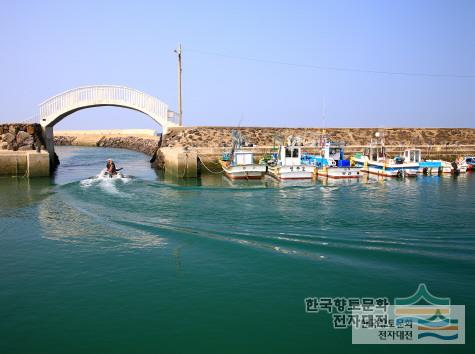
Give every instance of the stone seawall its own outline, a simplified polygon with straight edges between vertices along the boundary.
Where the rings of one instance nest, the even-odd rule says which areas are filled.
[[[91,146],[121,148],[132,150],[144,153],[152,157],[154,156],[160,144],[161,140],[160,136],[139,137],[133,136],[115,136],[93,135],[62,136],[61,136],[54,135],[54,144],[57,145]]]
[[[420,147],[424,159],[441,159],[452,161],[459,156],[475,156],[475,129],[469,128],[327,128],[284,128],[262,127],[184,127],[182,128],[170,128],[168,133],[163,139],[160,150],[171,149],[196,152],[200,161],[214,167],[219,167],[218,160],[222,153],[228,150],[231,145],[231,130],[239,130],[245,138],[247,144],[252,144],[257,159],[265,154],[274,151],[279,141],[284,140],[291,135],[300,137],[303,145],[303,152],[318,153],[316,143],[322,134],[329,134],[334,140],[346,142],[345,152],[347,159],[356,152],[362,151],[378,131],[384,133],[387,152],[389,156],[401,155],[406,147]],[[163,161],[159,161],[158,166],[166,165]],[[157,160],[163,160],[163,156],[157,155]]]
[[[334,140],[343,141],[350,146],[365,146],[378,130],[384,132],[386,144],[391,146],[432,145],[444,146],[449,145],[475,145],[475,129],[469,128],[324,128],[284,128],[262,127],[185,127],[181,128],[170,128],[162,143],[162,147],[206,148],[231,146],[231,130],[239,130],[245,138],[247,143],[257,146],[273,146],[279,137],[286,139],[290,135],[299,136],[304,146],[314,146],[319,136],[323,133],[329,134]]]
[[[44,149],[45,144],[43,139],[42,128],[40,124],[5,123],[0,125],[0,144],[1,150],[22,151],[35,150],[37,145],[38,145]]]

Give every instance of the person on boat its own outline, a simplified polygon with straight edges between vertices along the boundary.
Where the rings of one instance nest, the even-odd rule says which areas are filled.
[[[117,169],[115,165],[115,164],[112,159],[108,159],[107,161],[106,168],[107,171],[110,176],[118,175],[117,174],[117,172],[123,169],[121,168]]]

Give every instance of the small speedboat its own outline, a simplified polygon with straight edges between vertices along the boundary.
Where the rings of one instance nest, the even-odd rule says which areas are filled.
[[[121,172],[117,172],[114,174],[109,173],[107,169],[103,169],[100,174],[100,177],[105,178],[124,178],[123,174]]]

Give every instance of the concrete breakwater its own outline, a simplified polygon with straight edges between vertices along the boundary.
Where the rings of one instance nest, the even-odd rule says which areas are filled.
[[[163,169],[168,173],[180,177],[193,177],[201,173],[219,170],[218,160],[222,153],[229,150],[231,143],[231,131],[236,129],[241,131],[250,147],[258,158],[275,150],[281,140],[286,138],[290,135],[298,136],[302,139],[303,151],[311,153],[318,153],[316,143],[320,135],[325,133],[331,136],[334,140],[343,141],[347,144],[346,151],[347,157],[355,152],[362,151],[377,131],[384,133],[388,155],[400,155],[406,147],[417,147],[421,149],[424,159],[444,159],[450,161],[461,155],[475,155],[475,129],[465,128],[378,128],[279,128],[263,127],[259,128],[213,127],[187,127],[185,128],[170,128],[168,133],[162,137],[158,136],[130,136],[118,134],[103,135],[85,134],[55,135],[55,145],[76,145],[114,147],[130,149],[148,154],[152,157],[153,167]]]
[[[7,176],[48,176],[50,172],[50,163],[49,154],[44,150],[45,146],[42,133],[42,127],[38,124],[27,124],[9,123],[0,125],[0,175]]]
[[[384,133],[386,146],[408,146],[421,145],[458,147],[475,145],[475,129],[469,128],[295,128],[251,127],[185,127],[183,128],[171,128],[163,140],[161,147],[208,148],[230,146],[232,130],[239,130],[246,139],[247,143],[257,146],[273,146],[277,140],[286,138],[291,135],[300,137],[304,146],[314,146],[317,140],[323,133],[327,134],[337,141],[343,141],[349,146],[366,146],[373,137],[375,133],[379,131]]]
[[[285,128],[263,127],[184,127],[182,128],[171,128],[163,138],[157,159],[160,160],[167,151],[181,151],[189,153],[194,152],[198,157],[198,170],[219,169],[218,159],[231,145],[231,130],[239,130],[245,138],[247,144],[252,144],[256,159],[275,150],[280,141],[285,141],[289,135],[301,137],[304,152],[319,153],[316,144],[321,134],[328,134],[333,140],[346,142],[345,154],[347,158],[356,152],[362,152],[378,131],[384,134],[387,153],[391,156],[401,155],[406,147],[420,147],[424,159],[441,159],[452,161],[459,156],[475,156],[475,129],[469,128]],[[166,168],[166,162],[158,163]],[[183,171],[184,167],[177,170]]]

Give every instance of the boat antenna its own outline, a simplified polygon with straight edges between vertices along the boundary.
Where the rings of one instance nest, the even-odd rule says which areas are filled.
[[[232,138],[232,147],[230,155],[231,159],[233,158],[234,153],[236,149],[240,149],[244,144],[245,143],[244,138],[240,131],[236,130],[232,130],[231,136]]]
[[[326,106],[325,97],[323,97],[322,104],[322,120],[323,134],[327,133],[326,132],[326,113]]]
[[[242,112],[241,111],[240,119],[238,123],[238,127],[241,127],[241,124],[243,120],[243,116],[244,116]]]

